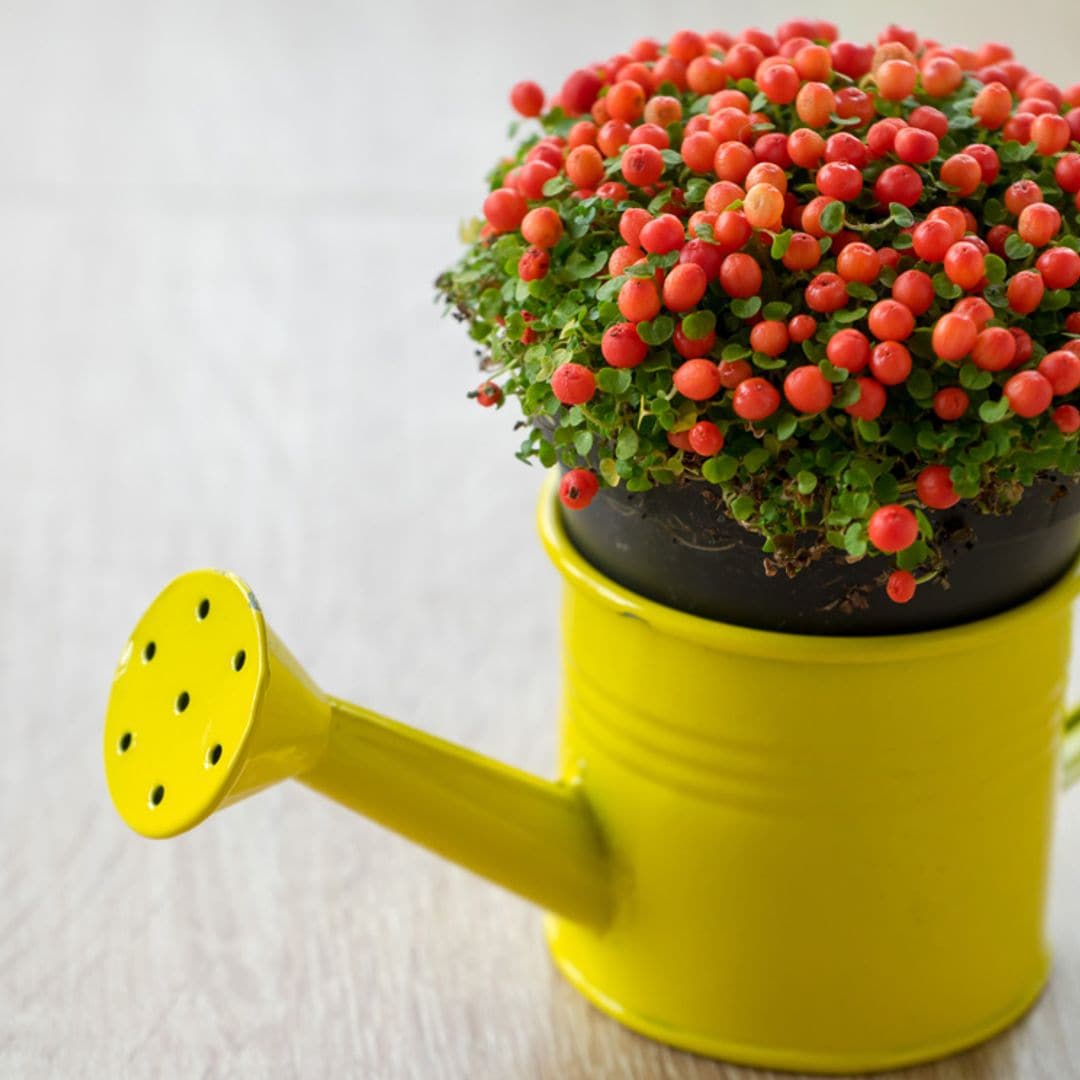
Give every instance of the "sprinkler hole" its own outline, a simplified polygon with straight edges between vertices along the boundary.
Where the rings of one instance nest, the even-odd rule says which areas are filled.
[[[165,793],[165,787],[159,784],[150,791],[149,798],[149,804],[151,808],[155,808],[162,803]]]
[[[207,767],[211,767],[217,764],[221,760],[223,749],[220,743],[210,748],[206,756],[206,761]]]
[[[232,662],[233,669],[237,672],[241,671],[244,666],[246,659],[246,654],[245,650],[241,649],[234,656]]]
[[[190,702],[190,694],[186,691],[182,691],[176,699],[175,710],[178,714],[184,712],[187,708]]]
[[[132,745],[133,739],[131,732],[124,732],[118,740],[117,748],[119,753],[126,753]]]
[[[156,653],[156,643],[152,640],[147,642],[142,653],[142,658],[144,663],[149,663],[154,657]]]
[[[196,613],[199,620],[205,620],[209,614],[210,608],[210,602],[208,598],[203,598],[198,605]]]

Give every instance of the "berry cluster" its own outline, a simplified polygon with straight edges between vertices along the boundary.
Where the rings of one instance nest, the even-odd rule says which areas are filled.
[[[641,492],[657,484],[705,482],[720,491],[731,516],[762,536],[767,556],[790,573],[831,546],[855,560],[876,552],[895,559],[887,594],[900,603],[943,568],[926,508],[946,509],[964,498],[986,513],[1007,512],[1043,475],[1079,473],[1080,371],[1080,83],[1063,90],[1015,61],[1008,47],[946,48],[893,25],[867,46],[839,39],[831,23],[795,21],[770,34],[677,31],[665,45],[643,39],[607,61],[573,72],[553,99],[530,81],[513,87],[511,105],[542,127],[496,168],[466,255],[437,285],[481,345],[488,378],[472,395],[484,407],[516,394],[529,421],[520,456],[566,467],[561,497],[568,508],[585,508],[603,484]]]

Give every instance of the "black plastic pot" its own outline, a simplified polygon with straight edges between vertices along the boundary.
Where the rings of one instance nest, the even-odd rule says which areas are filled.
[[[567,534],[582,555],[613,580],[649,598],[686,612],[743,626],[799,633],[835,635],[872,635],[916,631],[960,624],[1004,610],[1037,595],[1064,574],[1080,551],[1080,483],[1050,476],[1033,485],[1009,515],[979,515],[962,503],[950,510],[930,514],[948,566],[941,578],[921,586],[910,603],[898,606],[887,598],[883,585],[891,563],[882,558],[867,558],[849,565],[842,553],[829,552],[791,577],[768,563],[761,550],[762,539],[728,517],[710,485],[686,482],[638,493],[604,487],[586,510],[562,512]]]

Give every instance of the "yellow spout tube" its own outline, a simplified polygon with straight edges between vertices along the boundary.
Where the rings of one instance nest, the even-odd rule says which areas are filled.
[[[204,570],[183,575],[168,585],[138,623],[117,667],[106,719],[104,754],[110,793],[121,815],[133,829],[149,837],[169,837],[196,826],[214,810],[291,776],[338,802],[578,924],[601,929],[613,909],[609,864],[590,807],[573,783],[546,781],[322,693],[268,627],[250,589],[233,574]]]

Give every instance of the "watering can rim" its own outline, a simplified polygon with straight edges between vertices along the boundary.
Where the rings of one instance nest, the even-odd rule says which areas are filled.
[[[595,603],[625,617],[636,618],[651,627],[705,647],[760,658],[842,664],[895,662],[973,649],[1005,635],[1015,635],[1027,623],[1071,602],[1080,591],[1080,557],[1054,584],[1030,600],[999,613],[970,622],[939,629],[884,635],[862,636],[813,635],[751,628],[709,619],[675,609],[645,597],[605,576],[582,556],[568,538],[559,515],[558,472],[553,468],[545,479],[538,503],[537,522],[542,544],[565,580],[588,595]]]

